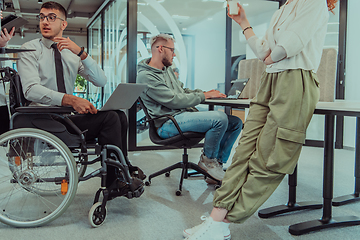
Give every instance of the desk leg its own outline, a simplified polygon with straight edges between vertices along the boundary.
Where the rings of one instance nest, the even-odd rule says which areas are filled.
[[[356,127],[356,141],[355,148],[356,146],[355,153],[355,190],[354,194],[347,195],[338,197],[333,199],[333,206],[340,206],[342,205],[360,200],[359,194],[360,192],[360,118],[358,117],[357,116]]]
[[[280,205],[260,210],[257,215],[261,218],[268,218],[285,213],[291,212],[308,209],[321,209],[322,207],[322,203],[316,202],[302,202],[296,203],[296,197],[297,175],[297,167],[296,167],[293,174],[289,175],[288,179],[289,191],[289,196],[288,203],[284,205]]]
[[[315,220],[296,224],[289,227],[289,232],[294,235],[301,235],[309,232],[323,229],[327,228],[343,226],[360,225],[360,219],[354,216],[338,217],[332,218],[332,209],[333,187],[333,181],[334,159],[334,123],[335,115],[325,115],[325,121],[324,154],[324,166],[323,189],[323,200],[324,198],[323,207],[323,217],[319,220]]]

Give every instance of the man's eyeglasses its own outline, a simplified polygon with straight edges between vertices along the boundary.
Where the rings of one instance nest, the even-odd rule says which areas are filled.
[[[50,14],[46,16],[42,14],[40,14],[36,16],[37,19],[42,22],[46,19],[45,18],[49,21],[47,22],[55,22],[57,18],[58,19],[61,19],[59,20],[65,21],[65,20],[59,17],[55,14]]]
[[[172,48],[162,45],[162,47],[166,48],[171,50],[173,54],[175,52],[175,48]],[[156,48],[159,48],[161,46],[156,46]]]

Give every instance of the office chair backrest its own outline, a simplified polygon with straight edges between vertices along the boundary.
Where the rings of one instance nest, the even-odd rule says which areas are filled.
[[[332,48],[323,50],[321,61],[317,73],[318,79],[320,83],[320,101],[330,102],[334,102],[335,90],[335,86],[337,63],[337,50]],[[267,66],[261,61],[257,59],[247,59],[240,61],[239,66],[239,71],[238,78],[249,78],[248,82],[240,96],[242,98],[247,98],[251,99],[255,97],[259,88],[260,84],[261,76]]]
[[[162,140],[159,136],[156,129],[154,121],[151,117],[147,110],[147,109],[144,104],[140,97],[138,100],[141,107],[145,114],[147,121],[149,124],[149,134],[150,140],[154,143],[159,143],[159,145],[162,141]]]

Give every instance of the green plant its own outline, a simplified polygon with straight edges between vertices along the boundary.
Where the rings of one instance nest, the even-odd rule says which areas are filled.
[[[78,74],[76,78],[75,85],[75,91],[86,91],[87,83],[86,79]]]

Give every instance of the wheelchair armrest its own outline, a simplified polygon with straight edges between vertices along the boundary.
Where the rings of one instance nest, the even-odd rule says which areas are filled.
[[[75,111],[72,107],[66,107],[48,106],[27,106],[25,107],[19,107],[15,109],[16,112],[23,113],[53,113],[64,114],[68,113],[69,114]]]

